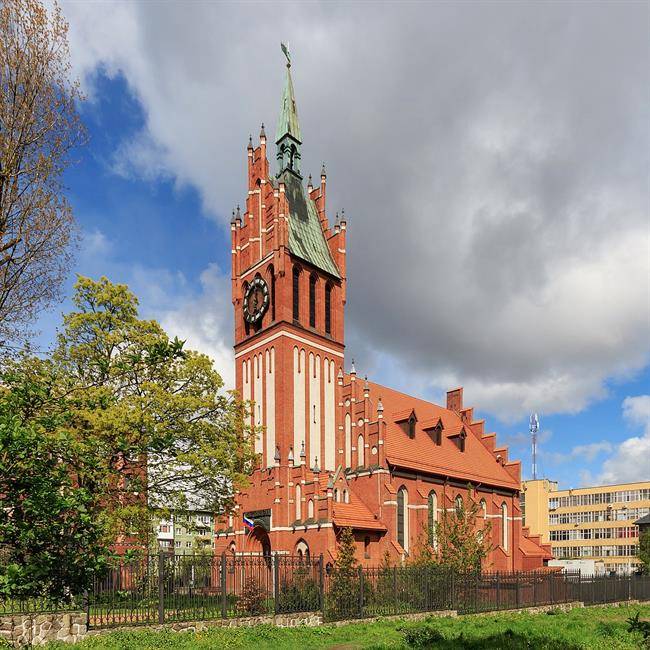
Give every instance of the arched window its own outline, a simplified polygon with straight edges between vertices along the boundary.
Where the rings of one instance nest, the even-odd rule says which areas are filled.
[[[364,558],[369,559],[370,557],[370,538],[371,537],[368,536],[364,537]]]
[[[272,265],[269,267],[270,293],[270,302],[271,320],[275,321],[276,316],[275,309],[275,277],[274,268]]]
[[[343,502],[345,503],[349,503],[349,494],[347,489],[344,489],[343,492]]]
[[[314,516],[314,504],[313,500],[310,499],[308,502],[308,518],[313,520]]]
[[[250,333],[250,324],[244,317],[244,322],[245,334],[248,336]],[[245,281],[242,287],[242,296],[245,296],[248,289],[249,283]]]
[[[428,530],[429,544],[435,547],[435,545],[437,514],[437,496],[434,490],[431,490],[428,496]]]
[[[357,453],[358,451],[358,460],[357,464],[359,467],[363,467],[365,462],[365,455],[364,440],[363,435],[359,435],[358,438]]]
[[[300,278],[300,271],[299,267],[295,266],[293,268],[293,321],[300,321],[300,292],[299,294],[300,284],[299,280]]]
[[[332,285],[328,282],[325,287],[325,332],[329,335],[331,332],[331,299]]]
[[[309,323],[310,327],[315,328],[316,326],[316,293],[317,275],[311,274],[309,282]]]
[[[301,520],[301,488],[300,484],[297,484],[295,492],[295,516],[296,520]]]
[[[345,434],[345,467],[347,468],[352,466],[351,453],[352,440],[351,429],[351,417],[350,413],[345,413],[345,424],[344,428]]]
[[[401,545],[404,550],[408,552],[408,494],[405,487],[401,487],[398,491],[397,498],[397,542]]]
[[[335,502],[339,502],[339,493],[338,489],[335,488],[334,491],[334,500]]]
[[[310,556],[309,548],[306,542],[302,539],[295,545],[295,555],[301,560],[303,559],[308,561]]]
[[[457,515],[461,514],[463,510],[463,500],[462,498],[459,494],[455,499],[455,511]]]
[[[502,536],[501,545],[505,552],[508,550],[508,523],[507,506],[505,502],[504,502],[501,507],[502,530],[501,531]]]

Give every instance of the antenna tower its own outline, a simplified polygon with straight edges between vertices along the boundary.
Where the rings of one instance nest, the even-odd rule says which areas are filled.
[[[532,476],[533,480],[537,480],[537,434],[539,427],[539,422],[537,414],[533,413],[530,417],[530,431],[532,439]]]

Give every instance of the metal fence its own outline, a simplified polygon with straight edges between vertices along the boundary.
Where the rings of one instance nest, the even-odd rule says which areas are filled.
[[[433,567],[405,566],[355,569],[345,573],[324,565],[323,557],[313,558],[284,556],[174,555],[159,553],[134,560],[120,559],[105,575],[95,580],[92,590],[84,597],[62,605],[39,599],[28,601],[0,601],[0,613],[31,611],[61,611],[83,607],[87,612],[89,626],[94,628],[306,612],[321,611],[327,621],[445,610],[473,613],[579,601],[592,604],[629,600],[650,600],[650,576],[587,576],[583,574],[544,571],[459,574]]]

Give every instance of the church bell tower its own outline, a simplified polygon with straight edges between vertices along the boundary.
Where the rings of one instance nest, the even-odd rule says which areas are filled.
[[[255,445],[261,468],[305,465],[310,469],[333,471],[341,461],[342,445],[337,394],[344,364],[344,314],[346,283],[346,222],[337,220],[332,227],[326,214],[326,173],[323,165],[319,185],[313,187],[311,175],[305,185],[301,171],[301,153],[302,143],[288,51],[283,47],[287,60],[285,82],[275,140],[277,168],[274,173],[269,166],[265,129],[262,125],[257,148],[250,139],[248,147],[248,189],[244,214],[238,207],[231,221],[232,251],[232,301],[234,306],[236,387],[242,398],[252,403],[251,424],[259,430]]]

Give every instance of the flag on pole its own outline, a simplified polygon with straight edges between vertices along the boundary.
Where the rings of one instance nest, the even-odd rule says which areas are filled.
[[[243,517],[243,521],[244,525],[248,531],[252,531],[254,529],[255,525],[254,521],[244,515]]]

